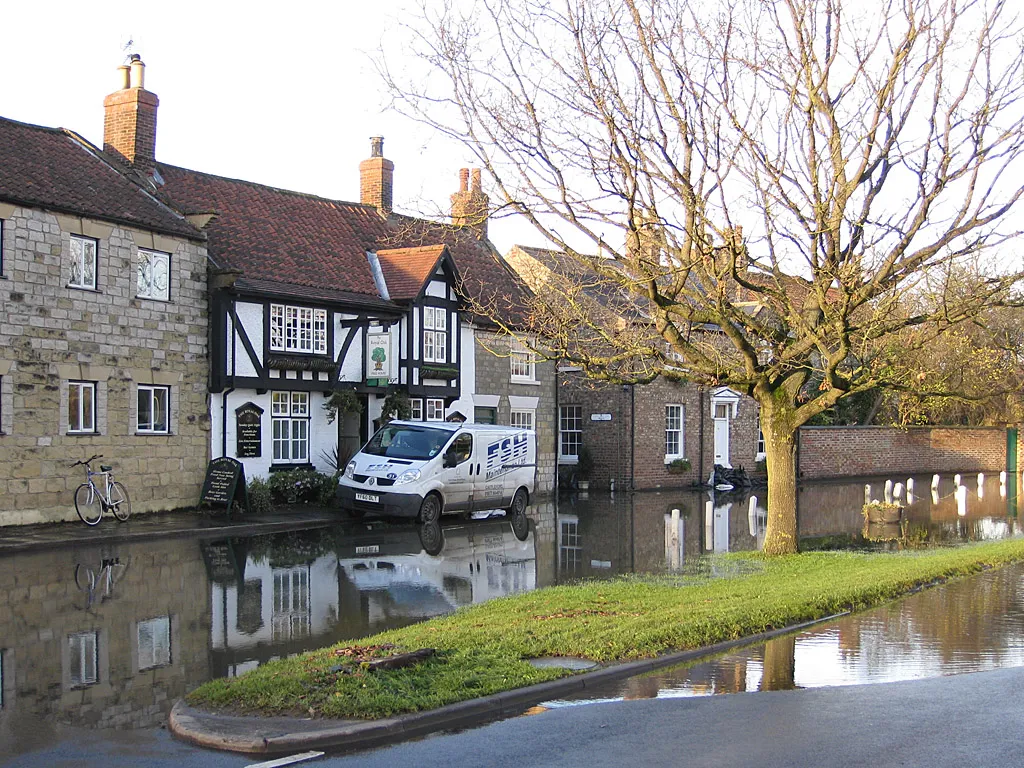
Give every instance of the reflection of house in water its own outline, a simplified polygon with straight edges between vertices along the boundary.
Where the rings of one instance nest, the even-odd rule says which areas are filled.
[[[9,730],[39,723],[18,719],[24,716],[60,724],[99,729],[150,728],[164,723],[172,703],[209,678],[206,575],[192,540],[166,540],[150,543],[93,545],[4,556],[0,579],[8,595],[0,615],[0,746],[15,743]],[[104,563],[119,563],[108,584]],[[37,738],[46,739],[45,730]]]
[[[412,525],[359,525],[328,546],[310,541],[263,537],[259,547],[267,552],[255,556],[243,539],[207,545],[206,562],[210,572],[212,615],[211,644],[215,675],[235,675],[271,659],[285,656],[401,626],[451,611],[460,606],[536,588],[536,548],[532,530],[525,541],[517,540],[509,523],[503,519],[446,525],[441,528],[444,544],[438,556],[425,553],[418,528]]]
[[[749,495],[737,493],[710,497],[705,491],[675,491],[671,492],[624,494],[613,496],[592,494],[583,502],[572,499],[560,501],[556,523],[558,554],[558,577],[560,581],[635,572],[656,572],[680,570],[689,561],[705,553],[753,550],[764,540],[764,505],[759,500],[752,519],[748,512]]]

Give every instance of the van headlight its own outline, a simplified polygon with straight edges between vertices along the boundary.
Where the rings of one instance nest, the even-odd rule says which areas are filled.
[[[345,468],[344,475],[346,479],[353,479],[354,474],[356,466],[356,462],[354,459],[349,461]]]
[[[411,469],[401,474],[395,481],[395,485],[407,484],[408,483],[413,482],[419,479],[421,475],[420,470],[416,469]]]

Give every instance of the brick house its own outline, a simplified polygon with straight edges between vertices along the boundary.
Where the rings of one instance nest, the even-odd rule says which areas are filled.
[[[0,119],[0,492],[0,526],[76,519],[72,493],[85,477],[80,468],[68,469],[73,461],[100,453],[129,491],[135,513],[193,505],[199,494],[208,456],[206,253],[205,235],[185,217],[153,196],[149,183],[155,134],[155,96],[144,89],[142,61],[121,69],[125,80],[117,99],[107,101],[103,151],[72,132]]]
[[[708,480],[715,464],[731,467],[742,467],[753,474],[756,462],[764,458],[755,400],[725,387],[708,388],[663,377],[644,385],[619,385],[585,379],[578,369],[561,365],[557,375],[558,453],[559,485],[573,485],[581,447],[587,446],[595,462],[590,480],[598,487],[608,488],[613,480],[616,488],[637,490],[686,486]],[[555,278],[564,268],[561,253],[549,250],[515,245],[504,258],[531,287]],[[677,458],[689,462],[688,470],[669,466]]]

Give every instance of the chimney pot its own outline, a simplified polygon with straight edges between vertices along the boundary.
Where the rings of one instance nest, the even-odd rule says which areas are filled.
[[[376,136],[371,138],[371,157],[383,157],[383,147],[384,137]]]
[[[144,74],[145,66],[138,55],[133,55],[130,66],[130,88],[144,88]]]
[[[480,192],[482,187],[481,182],[481,169],[477,168],[472,169],[471,182],[471,190],[475,192]]]
[[[127,65],[122,65],[118,67],[118,90],[124,90],[130,88],[130,67]]]
[[[467,192],[469,188],[468,186],[469,182],[469,168],[463,168],[459,170],[460,186],[460,192]]]

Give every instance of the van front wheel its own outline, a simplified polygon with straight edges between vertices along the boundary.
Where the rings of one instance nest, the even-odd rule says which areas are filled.
[[[419,513],[419,518],[420,522],[427,525],[438,522],[441,516],[442,506],[441,500],[437,495],[432,493],[427,496],[422,502]]]

